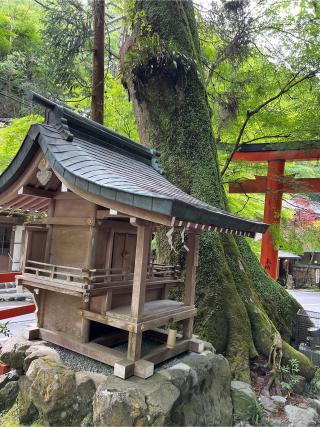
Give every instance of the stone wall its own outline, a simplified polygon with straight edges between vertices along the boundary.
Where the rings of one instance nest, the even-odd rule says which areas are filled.
[[[15,413],[21,424],[29,424],[38,419],[47,425],[140,426],[167,426],[171,425],[206,426],[227,426],[232,424],[232,404],[230,394],[231,372],[227,361],[222,355],[216,355],[210,344],[202,354],[189,353],[158,369],[155,375],[145,380],[133,377],[125,381],[115,377],[91,372],[76,372],[62,362],[58,353],[43,342],[27,341],[21,338],[12,338],[2,348],[1,359],[12,367],[10,377],[0,382],[0,401],[6,401],[6,393],[10,392],[11,399],[9,405],[4,405],[0,410],[9,409],[15,399]]]

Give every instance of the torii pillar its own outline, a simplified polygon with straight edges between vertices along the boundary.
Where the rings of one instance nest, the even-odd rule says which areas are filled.
[[[270,229],[263,236],[261,250],[261,263],[264,268],[273,279],[278,279],[278,250],[275,238],[278,234],[276,231],[280,228],[281,219],[282,197],[283,193],[320,192],[320,178],[297,178],[293,175],[284,177],[285,162],[300,161],[320,160],[320,140],[318,141],[300,141],[284,143],[273,143],[244,144],[232,156],[232,161],[261,162],[268,162],[268,171],[267,176],[256,176],[255,179],[246,179],[229,184],[229,193],[265,193],[264,222],[271,225]]]
[[[272,278],[277,279],[278,275],[278,249],[277,244],[274,240],[275,235],[279,235],[275,231],[280,229],[281,218],[282,200],[283,193],[282,188],[285,165],[285,160],[270,160],[268,163],[268,170],[267,177],[264,210],[264,222],[271,225],[268,231],[263,235],[262,239],[261,254],[260,261],[262,265]]]

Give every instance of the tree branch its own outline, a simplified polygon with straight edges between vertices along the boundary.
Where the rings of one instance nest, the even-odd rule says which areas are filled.
[[[303,82],[314,77],[319,72],[319,68],[314,70],[310,71],[299,79],[297,79],[301,71],[301,70],[294,74],[290,80],[278,91],[278,93],[268,99],[260,104],[252,110],[247,110],[246,116],[244,121],[239,131],[234,147],[232,151],[228,157],[221,171],[221,176],[223,176],[227,169],[231,161],[234,154],[239,148],[243,143],[241,143],[242,138],[245,130],[251,118],[258,113],[265,107],[274,101],[280,98],[294,87]]]
[[[255,141],[265,139],[282,138],[288,138],[292,135],[290,134],[278,134],[276,135],[266,135],[259,137],[258,137],[248,140],[242,142],[241,145],[244,144],[250,143]]]

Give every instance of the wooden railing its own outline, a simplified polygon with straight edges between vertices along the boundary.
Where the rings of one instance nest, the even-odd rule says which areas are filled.
[[[68,282],[73,283],[85,283],[85,278],[88,277],[88,270],[83,269],[74,267],[57,265],[35,261],[27,260],[26,264],[23,271],[23,274],[32,274],[38,277],[42,277],[51,280],[56,280]]]
[[[123,285],[132,285],[134,273],[126,271],[120,268],[94,269],[85,269],[73,267],[57,265],[35,261],[27,260],[25,267],[22,274],[32,276],[36,278],[63,284],[74,289],[92,289],[110,286]],[[149,264],[147,271],[147,282],[167,282],[180,280],[180,268],[176,266],[170,266],[158,264]]]

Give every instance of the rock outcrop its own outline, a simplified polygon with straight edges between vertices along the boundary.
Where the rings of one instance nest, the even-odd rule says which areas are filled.
[[[115,377],[109,377],[106,382],[97,389],[93,404],[95,425],[183,425],[222,425],[226,426],[231,424],[232,418],[232,404],[230,396],[230,371],[228,363],[225,358],[207,351],[201,355],[188,355],[180,358],[180,362],[166,369],[161,370],[152,377],[146,380],[133,377],[125,382]]]
[[[285,412],[288,418],[289,423],[290,427],[306,427],[319,426],[320,420],[319,416],[316,410],[310,407],[308,408],[301,408],[291,405],[287,405],[285,408]]]
[[[8,404],[4,409],[8,409],[18,397],[17,410],[19,414],[19,421],[23,424],[30,424],[39,418],[44,424],[58,426],[72,425],[153,426],[181,425],[196,426],[232,425],[232,403],[230,391],[231,374],[228,362],[223,356],[215,354],[211,346],[201,354],[190,353],[178,358],[178,361],[168,363],[153,376],[145,380],[133,377],[125,381],[115,377],[89,372],[76,372],[62,362],[58,353],[43,342],[32,342],[16,338],[6,344],[0,358],[19,370],[10,372],[5,379],[0,377],[1,392],[8,397]]]
[[[231,392],[234,411],[234,420],[239,421],[248,421],[250,417],[250,413],[251,409],[255,404],[257,399],[255,393],[252,388],[250,384],[240,381],[231,381]]]
[[[1,353],[1,360],[12,368],[15,369],[22,369],[26,353],[26,350],[30,347],[31,343],[26,340],[21,336],[17,335],[6,341],[2,348]]]

